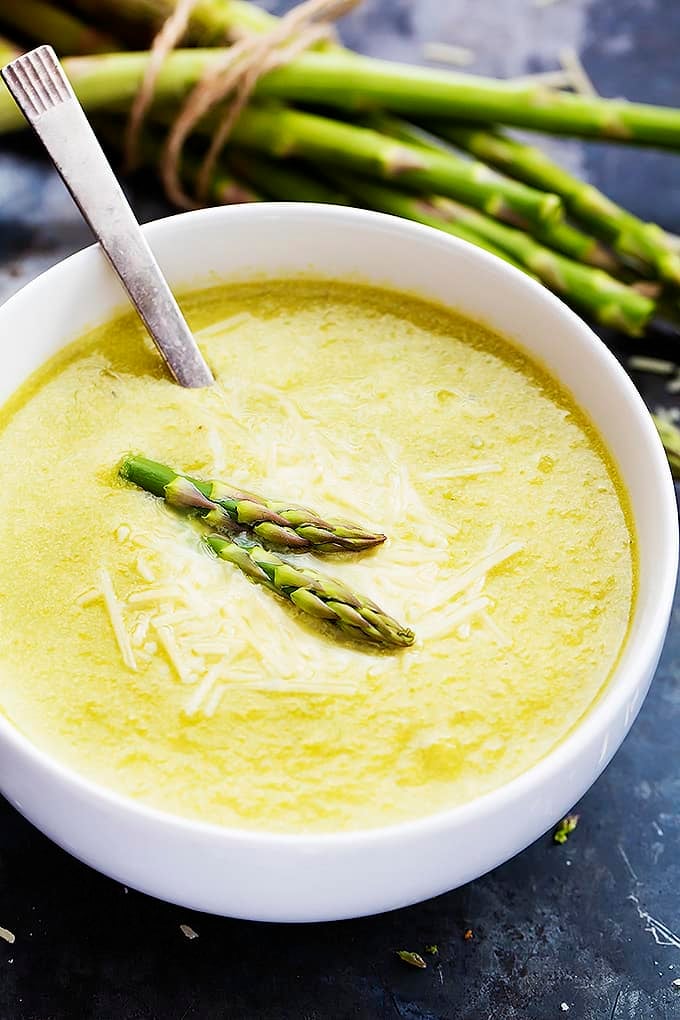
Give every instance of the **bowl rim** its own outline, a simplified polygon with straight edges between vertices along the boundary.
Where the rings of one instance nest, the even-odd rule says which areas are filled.
[[[652,626],[634,640],[629,633],[622,647],[633,654],[624,669],[618,661],[597,697],[555,747],[517,776],[469,801],[422,816],[372,828],[331,831],[282,832],[226,825],[191,818],[155,807],[94,781],[41,749],[0,711],[0,740],[82,796],[142,821],[228,844],[270,847],[282,844],[291,848],[322,849],[334,846],[370,847],[404,838],[431,837],[458,830],[509,807],[532,790],[551,785],[575,761],[586,745],[598,740],[606,742],[608,725],[633,697],[646,671],[656,663],[668,626],[678,571],[678,519],[674,484],[660,438],[640,394],[613,354],[587,323],[545,287],[514,266],[464,240],[430,227],[387,214],[345,206],[291,202],[264,202],[230,206],[218,206],[171,215],[148,222],[142,228],[153,250],[155,240],[164,232],[218,218],[266,218],[274,212],[277,217],[326,218],[354,222],[359,227],[384,226],[401,235],[403,242],[411,238],[435,240],[466,258],[472,258],[512,277],[516,286],[523,287],[529,299],[545,305],[589,345],[592,362],[615,378],[636,417],[636,426],[646,444],[663,492],[663,501],[657,505],[658,523],[669,553],[655,564],[658,607]],[[0,318],[46,284],[58,285],[60,275],[90,271],[90,266],[103,255],[96,242],[68,256],[29,281],[0,305]],[[602,751],[601,769],[610,759]],[[632,614],[631,625],[637,615],[639,603]],[[529,349],[528,357],[538,360]]]

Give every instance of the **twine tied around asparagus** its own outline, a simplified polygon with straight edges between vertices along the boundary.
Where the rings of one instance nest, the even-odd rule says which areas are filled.
[[[304,0],[282,17],[270,31],[260,35],[246,35],[231,45],[222,60],[208,71],[189,94],[170,128],[161,156],[160,173],[166,195],[170,201],[183,208],[197,208],[205,201],[216,162],[240,114],[248,102],[260,78],[276,68],[286,64],[320,41],[335,38],[332,23],[356,7],[362,0]],[[161,27],[150,48],[150,59],[138,93],[132,105],[126,131],[125,160],[128,170],[136,164],[139,138],[146,114],[153,100],[156,81],[166,58],[184,35],[197,0],[178,0],[174,10]],[[228,100],[227,107],[218,124],[197,176],[195,197],[190,196],[182,186],[180,173],[183,148],[197,122],[217,105]]]

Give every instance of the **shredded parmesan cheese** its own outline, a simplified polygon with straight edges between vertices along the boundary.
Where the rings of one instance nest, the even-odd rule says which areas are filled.
[[[481,597],[455,607],[447,607],[442,612],[430,614],[421,625],[418,636],[432,639],[446,635],[490,604],[490,599],[486,597]]]
[[[158,624],[158,622],[154,620],[154,628],[158,637],[159,643],[163,649],[168,659],[175,670],[180,680],[184,683],[194,683],[195,677],[187,668],[170,627]]]
[[[331,515],[349,516],[388,533],[388,541],[370,556],[341,558],[333,568],[341,580],[374,600],[416,632],[417,644],[399,667],[406,682],[418,662],[423,640],[441,645],[440,655],[451,655],[451,640],[500,640],[481,616],[493,607],[486,590],[488,574],[523,547],[518,541],[501,543],[500,528],[493,527],[480,557],[461,570],[451,566],[451,540],[461,529],[434,509],[412,476],[405,453],[394,439],[378,433],[368,437],[383,454],[384,472],[369,486],[356,484],[356,451],[343,435],[309,429],[305,398],[283,394],[259,379],[244,392],[228,377],[205,394],[214,411],[247,424],[250,462],[241,459],[223,474],[224,450],[208,409],[205,427],[208,448],[206,470],[256,492],[266,478],[266,491],[304,503],[306,492],[314,492],[315,506]],[[187,718],[213,718],[232,691],[266,695],[349,697],[358,694],[359,684],[342,679],[353,674],[353,663],[361,662],[366,682],[377,682],[391,671],[390,659],[380,657],[366,669],[366,650],[334,642],[287,639],[293,609],[231,567],[207,555],[201,537],[189,522],[167,511],[161,501],[150,501],[149,522],[143,533],[129,535],[139,582],[121,603],[109,584],[107,608],[124,658],[135,647],[142,670],[154,663],[167,680],[187,687],[181,703]],[[478,461],[425,476],[426,484],[481,476],[503,471],[502,462]],[[490,412],[477,395],[449,388],[445,399],[454,401],[460,413],[483,417]],[[279,643],[262,640],[262,628],[283,634]],[[305,437],[305,459],[291,456],[291,447],[298,449],[302,433]],[[314,555],[296,555],[299,565],[319,565]],[[123,620],[129,620],[131,638],[127,638]],[[95,590],[80,597],[99,597]]]
[[[215,476],[219,476],[225,473],[226,469],[226,451],[223,443],[216,428],[209,427],[207,433],[208,443],[212,458],[211,473]]]
[[[121,653],[125,665],[133,671],[137,670],[137,665],[133,649],[125,625],[120,605],[115,593],[109,572],[104,568],[100,568],[97,573],[99,588],[109,617],[113,632]]]
[[[487,556],[494,552],[498,545],[502,530],[500,525],[496,524],[493,529],[484,550],[484,555]],[[480,595],[485,587],[486,579],[486,574],[483,574],[474,581],[467,590],[467,596],[471,598]]]
[[[447,604],[457,595],[464,591],[479,578],[484,576],[507,560],[521,551],[524,547],[523,543],[515,541],[510,543],[491,553],[481,557],[478,561],[470,565],[454,578],[450,585],[444,589],[439,589],[434,595],[430,606],[431,610],[436,610]]]
[[[470,477],[483,474],[498,473],[503,471],[503,466],[498,463],[482,463],[456,468],[448,469],[444,472],[438,473],[429,473],[424,477],[433,480],[451,481],[450,480],[462,477]]]
[[[630,356],[627,361],[628,367],[633,370],[648,373],[663,375],[671,375],[677,370],[678,366],[674,362],[662,359],[644,356]]]
[[[560,62],[565,71],[570,75],[571,80],[574,91],[582,95],[597,97],[598,93],[586,71],[575,49],[571,47],[565,47],[560,50]]]
[[[471,49],[461,46],[437,42],[428,42],[423,45],[423,55],[425,59],[434,62],[445,64],[456,67],[466,67],[473,63],[476,58],[476,54]]]
[[[151,620],[151,614],[146,613],[142,615],[132,632],[131,639],[133,646],[141,646],[145,643]]]
[[[358,689],[356,684],[336,682],[332,684],[312,681],[306,682],[300,681],[294,682],[283,680],[263,680],[244,684],[245,688],[258,691],[294,694],[300,693],[325,695],[329,694],[338,695],[351,695],[356,694]]]
[[[497,624],[487,610],[483,609],[480,613],[480,618],[492,634],[499,646],[506,647],[512,644],[511,640]]]
[[[227,684],[218,684],[214,689],[206,702],[204,710],[204,715],[209,718],[212,717],[215,713],[227,688]]]
[[[142,579],[148,582],[152,582],[155,580],[153,573],[143,555],[140,554],[137,559],[136,564],[136,568],[138,573]]]
[[[539,84],[545,87],[561,90],[573,89],[572,75],[565,70],[551,70],[529,73],[509,79],[514,84],[522,85],[529,84]]]
[[[211,325],[196,331],[195,336],[198,341],[211,340],[217,338],[221,338],[224,334],[232,331],[240,326],[253,321],[253,317],[250,313],[243,311],[211,324]]]
[[[144,590],[133,592],[128,598],[128,602],[132,605],[149,605],[156,606],[161,602],[165,600],[175,601],[182,601],[183,597],[183,592],[179,588],[167,586],[155,586]]]
[[[189,716],[194,716],[201,707],[203,703],[210,695],[217,679],[219,668],[214,666],[209,670],[188,701],[185,708],[185,713]]]

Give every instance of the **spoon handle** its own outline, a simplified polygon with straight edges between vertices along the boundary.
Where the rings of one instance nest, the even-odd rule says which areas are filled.
[[[2,77],[20,109],[42,142],[60,175],[118,275],[174,378],[182,387],[210,386],[214,380],[114,174],[52,48],[43,45],[17,58],[2,69]]]

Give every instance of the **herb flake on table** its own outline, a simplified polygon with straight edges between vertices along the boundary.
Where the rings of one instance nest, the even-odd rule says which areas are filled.
[[[406,950],[399,950],[396,955],[404,962],[418,969],[427,969],[427,964],[419,953]]]
[[[560,822],[556,828],[553,835],[553,843],[561,845],[566,843],[570,835],[577,827],[579,820],[579,814],[571,814],[564,817]]]

